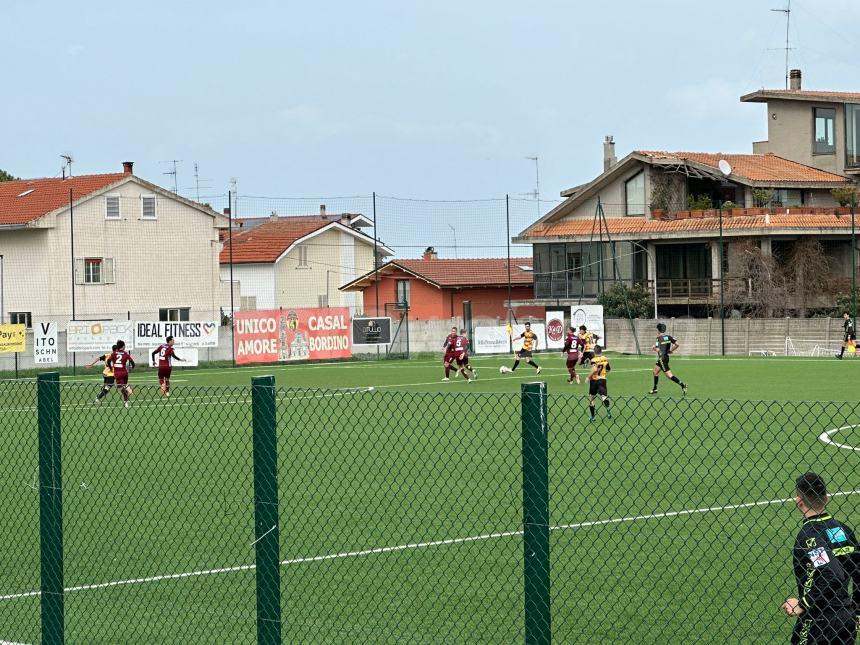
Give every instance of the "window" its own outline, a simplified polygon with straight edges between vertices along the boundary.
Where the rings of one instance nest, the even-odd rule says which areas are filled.
[[[814,108],[814,143],[813,152],[816,154],[835,154],[835,116],[836,110],[833,108]]]
[[[410,280],[396,280],[396,299],[398,304],[409,306],[410,300]]]
[[[23,324],[27,328],[32,328],[32,316],[31,312],[10,312],[10,324]]]
[[[153,220],[157,218],[156,209],[156,197],[153,195],[145,195],[141,197],[142,203],[142,219]]]
[[[298,247],[298,261],[297,268],[304,269],[309,268],[308,261],[308,247],[303,245]]]
[[[190,308],[159,308],[159,321],[173,322],[180,321],[189,321]]]
[[[111,284],[115,282],[114,261],[112,258],[78,258],[75,262],[75,283],[86,285]]]
[[[240,296],[240,310],[256,310],[257,306],[257,296]]]
[[[642,171],[629,180],[625,182],[626,210],[626,215],[645,215],[645,194],[644,171]]]
[[[776,189],[769,205],[780,207],[790,207],[801,206],[803,203],[803,195],[801,189]]]
[[[846,108],[846,165],[849,167],[856,167],[860,166],[860,105],[854,104],[847,104]]]
[[[106,219],[121,219],[120,204],[120,196],[109,196],[111,195],[105,197],[105,207],[106,205],[105,216]]]

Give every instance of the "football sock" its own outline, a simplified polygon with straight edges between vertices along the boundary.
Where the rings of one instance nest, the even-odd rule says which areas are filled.
[[[594,418],[596,413],[595,407],[593,404],[589,404],[589,408],[591,417]]]
[[[683,387],[683,383],[681,382],[679,378],[673,375],[670,380],[678,384],[682,387]]]
[[[603,401],[604,407],[608,410],[610,406],[610,404],[609,399],[604,399]]]
[[[517,368],[520,362],[519,360],[516,360],[513,365],[511,369],[511,371],[515,371]]]
[[[840,349],[839,355],[840,359],[843,355],[845,350],[845,348],[843,345]]]
[[[445,378],[449,378],[450,372],[450,367],[446,366],[445,369]]]
[[[659,382],[659,375],[654,375],[653,378],[653,389],[656,390],[657,390]]]
[[[122,392],[122,396],[125,402],[129,400],[129,395],[127,389],[123,389]]]
[[[108,387],[103,387],[97,397],[98,399],[102,399],[107,395],[110,390]]]
[[[534,361],[530,361],[532,366],[536,369],[540,368],[539,367],[538,364]]]

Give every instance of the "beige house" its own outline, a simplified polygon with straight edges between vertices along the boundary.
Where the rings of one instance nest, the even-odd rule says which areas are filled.
[[[180,197],[132,174],[132,162],[125,162],[121,173],[46,179],[20,180],[0,183],[0,251],[3,282],[2,305],[4,321],[31,324],[33,320],[53,320],[63,325],[69,320],[132,319],[190,320],[217,319],[220,308],[229,298],[229,287],[220,280],[218,262],[220,247],[218,230],[228,225],[227,218],[208,207]]]
[[[359,214],[327,214],[321,208],[321,214],[312,216],[271,216],[267,218],[251,218],[242,220],[240,229],[232,231],[232,251],[228,237],[221,253],[221,278],[225,281],[232,279],[240,284],[240,294],[233,306],[242,310],[288,308],[349,307],[353,313],[364,311],[363,294],[339,291],[339,287],[374,269],[374,238],[361,230],[372,226],[371,221]],[[382,244],[376,244],[376,251],[380,260],[393,255],[393,251]]]

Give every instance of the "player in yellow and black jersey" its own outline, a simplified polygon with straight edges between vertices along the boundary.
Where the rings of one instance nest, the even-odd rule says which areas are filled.
[[[601,337],[598,334],[588,331],[585,325],[580,325],[579,330],[579,336],[582,340],[584,346],[584,350],[580,357],[580,364],[584,365],[594,357],[594,347]]]
[[[103,399],[110,391],[114,385],[115,379],[114,373],[112,368],[107,362],[112,353],[117,349],[116,345],[111,347],[111,352],[106,353],[98,357],[89,364],[84,367],[91,368],[97,363],[101,362],[105,364],[103,371],[103,386],[97,397],[96,402],[100,403]]]
[[[589,400],[590,420],[595,422],[596,412],[594,401],[596,397],[600,397],[607,412],[608,419],[612,417],[611,413],[607,385],[607,378],[611,368],[608,360],[602,353],[602,347],[596,344],[593,349],[594,355],[591,361],[591,369],[588,377],[589,385]]]
[[[532,352],[537,348],[538,337],[536,333],[532,331],[530,323],[526,321],[525,326],[525,331],[519,336],[515,340],[523,339],[523,347],[515,353],[515,360],[513,365],[510,369],[504,368],[503,372],[512,372],[516,370],[522,360],[531,365],[536,369],[536,373],[540,375],[541,369],[532,357]]]

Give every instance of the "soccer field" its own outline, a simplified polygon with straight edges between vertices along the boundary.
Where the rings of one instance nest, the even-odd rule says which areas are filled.
[[[137,370],[130,381],[139,384],[131,409],[123,409],[116,393],[96,407],[99,372],[62,380],[62,410],[66,628],[68,642],[251,642],[255,639],[254,511],[249,380],[255,375],[274,374],[277,380],[281,593],[284,642],[523,642],[523,567],[520,385],[537,379],[526,364],[509,376],[497,371],[509,358],[474,358],[480,380],[442,382],[441,360],[175,371],[173,398],[159,400],[153,370]],[[649,396],[653,358],[610,355],[613,416],[589,423],[583,386],[567,385],[560,355],[537,355],[548,387],[552,634],[556,642],[770,642],[787,640],[793,623],[779,614],[780,603],[794,591],[789,552],[800,520],[791,499],[793,478],[809,468],[821,472],[835,494],[830,510],[850,525],[860,525],[860,420],[856,406],[858,362],[852,359],[673,358],[672,368],[691,387],[687,398],[665,378],[657,396]],[[0,641],[39,642],[39,495],[35,384],[0,383],[3,442],[0,538],[3,542],[0,588]]]

